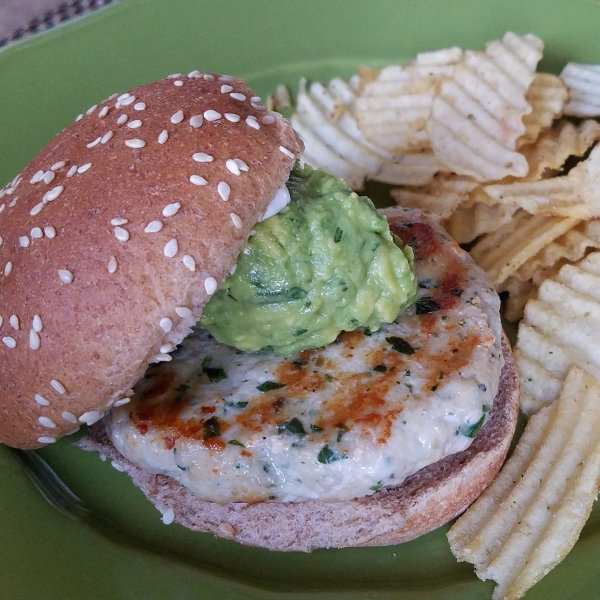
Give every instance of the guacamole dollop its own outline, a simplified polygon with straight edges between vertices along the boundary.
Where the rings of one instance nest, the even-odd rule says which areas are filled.
[[[239,257],[235,272],[225,280],[203,311],[200,323],[219,341],[245,351],[264,350],[287,356],[308,348],[323,346],[333,341],[342,330],[349,331],[361,326],[376,330],[382,322],[392,322],[398,314],[415,300],[417,292],[412,250],[393,238],[386,219],[376,211],[371,201],[354,193],[344,181],[323,171],[296,165],[287,183],[291,201],[282,211],[256,225],[254,234]]]

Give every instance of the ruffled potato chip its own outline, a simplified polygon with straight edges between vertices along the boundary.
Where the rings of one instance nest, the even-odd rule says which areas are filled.
[[[432,102],[431,115],[427,123],[427,130],[431,144],[440,161],[452,172],[462,175],[468,175],[481,182],[500,180],[510,175],[520,177],[525,176],[528,171],[527,161],[516,149],[517,141],[526,131],[522,118],[533,111],[525,95],[534,80],[536,67],[542,55],[543,43],[533,35],[519,36],[509,31],[502,40],[489,43],[485,52],[466,52],[464,58],[455,68],[453,76],[442,82],[438,93]]]
[[[567,86],[569,93],[569,100],[565,108],[565,115],[581,117],[591,117],[600,116],[600,65],[588,64],[583,64],[571,62],[566,65],[560,76]]]

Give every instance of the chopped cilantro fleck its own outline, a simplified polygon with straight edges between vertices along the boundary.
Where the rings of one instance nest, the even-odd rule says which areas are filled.
[[[221,434],[220,424],[218,418],[215,416],[213,416],[203,423],[203,439],[206,440],[213,437],[220,436]]]
[[[415,304],[416,308],[416,314],[418,315],[431,313],[436,311],[441,308],[440,304],[432,298],[426,296],[416,300]]]
[[[483,424],[485,417],[485,413],[477,422],[473,424],[465,423],[461,424],[458,429],[459,433],[465,436],[465,437],[474,438],[477,434]]]
[[[255,387],[261,392],[267,392],[272,390],[279,389],[285,387],[285,384],[280,383],[272,381],[266,381],[261,384]]]
[[[338,431],[337,438],[337,442],[341,441],[345,433],[349,430],[347,426],[345,424],[341,423],[337,425]]]
[[[374,485],[369,488],[371,490],[375,492],[379,490],[383,487],[382,481],[378,481],[377,484]]]
[[[228,443],[230,445],[242,447],[245,447],[245,445],[237,440],[233,439],[231,440],[229,440]]]
[[[314,424],[311,424],[310,426],[310,430],[313,432],[322,432],[323,430],[322,428]]]
[[[286,431],[294,434],[305,435],[307,433],[304,428],[302,423],[297,417],[285,422],[278,426],[278,433],[280,434],[286,432]]]
[[[212,357],[210,356],[206,356],[203,360],[201,364],[201,367],[204,367],[209,365],[212,361]]]
[[[405,385],[409,390],[411,393],[413,390],[413,385],[408,383],[405,383]]]
[[[482,405],[482,407],[483,413],[488,413],[490,410],[490,405],[486,404]]]
[[[317,461],[323,464],[328,464],[335,461],[346,458],[346,456],[332,449],[329,445],[325,445],[320,451],[317,456]]]
[[[202,368],[202,372],[207,375],[211,382],[217,382],[227,378],[227,373],[221,368],[213,368],[206,366]]]
[[[400,353],[407,355],[411,355],[415,353],[415,349],[408,342],[402,338],[395,336],[389,336],[391,337],[386,337],[386,341],[391,345],[394,350]]]
[[[341,239],[343,234],[343,230],[337,227],[334,236],[334,243],[338,243]]]
[[[387,370],[387,369],[386,365],[382,364],[380,364],[373,367],[373,371],[380,372],[386,372]]]
[[[335,378],[331,375],[327,373],[327,374],[324,375],[324,380],[328,382],[330,382],[334,380]]]

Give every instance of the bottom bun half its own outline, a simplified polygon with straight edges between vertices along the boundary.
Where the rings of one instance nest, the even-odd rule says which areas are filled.
[[[469,448],[422,469],[397,486],[384,488],[370,496],[342,502],[305,501],[296,503],[232,503],[224,505],[203,501],[181,487],[177,481],[166,476],[148,473],[126,460],[111,444],[101,423],[90,428],[89,434],[77,444],[84,450],[96,451],[117,462],[162,514],[174,514],[174,521],[192,530],[209,533],[245,544],[280,551],[309,551],[319,548],[332,548],[391,545],[411,540],[448,522],[464,511],[493,480],[503,464],[516,428],[519,406],[519,389],[518,376],[509,343],[504,336],[502,343],[504,360],[499,389],[488,420]]]

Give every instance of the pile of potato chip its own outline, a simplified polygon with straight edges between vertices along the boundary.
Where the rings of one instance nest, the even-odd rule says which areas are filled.
[[[458,559],[474,562],[478,576],[498,582],[493,598],[517,599],[556,565],[575,544],[599,490],[600,466],[600,250],[600,195],[600,122],[600,65],[567,64],[560,76],[536,71],[543,52],[543,41],[531,34],[523,36],[508,32],[501,41],[491,41],[484,51],[465,51],[456,47],[420,54],[409,63],[377,69],[362,67],[348,82],[336,77],[326,85],[302,81],[291,122],[305,143],[304,163],[330,170],[359,192],[368,180],[391,184],[391,196],[402,206],[418,208],[443,225],[458,243],[465,245],[505,299],[505,318],[520,322],[515,354],[520,376],[522,409],[530,420],[512,458],[489,489],[449,532],[451,547]],[[289,100],[282,91],[270,99],[272,109]]]
[[[484,51],[464,51],[457,47],[420,54],[410,63],[377,69],[363,67],[347,82],[337,77],[326,84],[301,82],[292,124],[307,146],[302,160],[315,167],[323,167],[346,180],[356,191],[362,189],[367,179],[398,185],[390,193],[400,205],[420,208],[442,224],[460,245],[474,243],[471,256],[489,273],[499,292],[507,292],[506,317],[514,322],[522,318],[524,305],[546,277],[556,274],[563,264],[577,262],[592,248],[600,248],[600,231],[588,222],[600,216],[600,149],[591,150],[600,136],[600,123],[588,118],[600,115],[600,67],[568,63],[560,77],[535,71],[543,53],[543,41],[532,35],[521,36],[508,32],[501,41],[491,41]]]

